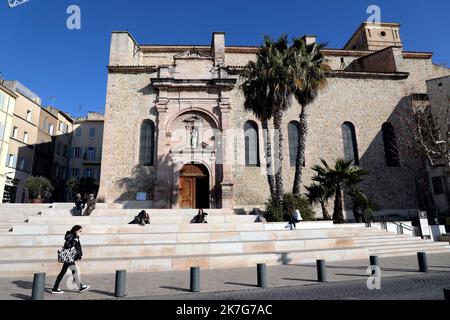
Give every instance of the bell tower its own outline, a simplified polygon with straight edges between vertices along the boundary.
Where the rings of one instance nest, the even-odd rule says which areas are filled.
[[[345,50],[377,51],[391,46],[398,47],[404,47],[400,37],[400,24],[396,23],[370,23],[364,22],[356,31],[344,47]]]

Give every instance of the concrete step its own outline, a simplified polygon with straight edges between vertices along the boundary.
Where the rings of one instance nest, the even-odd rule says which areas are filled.
[[[369,249],[370,252],[381,254],[386,253],[405,250],[408,251],[413,250],[417,250],[416,252],[427,249],[428,248],[450,248],[449,244],[444,243],[434,242],[429,243],[427,242],[425,243],[410,243],[394,245],[384,246],[364,246]]]
[[[350,238],[344,239],[331,239],[313,239],[261,241],[222,242],[204,243],[154,244],[118,245],[95,245],[89,246],[83,245],[83,253],[85,257],[93,257],[101,259],[118,258],[146,257],[161,256],[195,256],[200,253],[205,255],[230,254],[244,254],[270,252],[279,253],[288,252],[292,250],[311,250],[332,249],[354,247],[354,240]],[[0,262],[4,261],[19,260],[23,261],[43,259],[48,260],[55,259],[57,250],[62,246],[39,247],[35,246],[30,247],[12,247],[0,248]]]
[[[277,240],[302,239],[325,238],[329,237],[340,238],[353,237],[356,244],[363,241],[370,243],[378,243],[383,239],[378,234],[369,232],[360,235],[357,233],[339,230],[334,232],[329,231],[315,232],[314,230],[280,231],[242,231],[220,232],[173,233],[141,233],[87,234],[83,231],[82,240],[83,245],[135,244],[166,243],[191,243],[214,242],[226,241]],[[23,235],[10,234],[6,235],[0,235],[0,247],[17,246],[46,246],[61,245],[63,241],[63,234],[53,235]],[[395,236],[388,235],[384,235],[388,240],[395,239]],[[411,238],[403,237],[395,241],[406,241]]]
[[[100,225],[105,224],[107,225],[118,224],[122,225],[127,224],[133,220],[135,216],[100,217],[92,216],[87,217],[85,216],[66,216],[62,217],[50,216],[44,216],[40,217],[31,217],[28,219],[28,223],[37,225],[46,224],[78,224],[85,225],[96,224]],[[207,221],[212,224],[227,223],[252,223],[256,221],[256,216],[221,215],[211,216],[213,215],[207,217]],[[189,224],[195,216],[183,215],[181,216],[157,216],[149,218],[152,224]]]
[[[354,243],[358,246],[365,246],[369,245],[371,246],[378,245],[382,246],[397,245],[408,243],[435,243],[431,240],[424,240],[411,237],[403,237],[399,238],[395,237],[386,237],[386,239],[381,238],[379,239],[364,239],[358,240]]]
[[[84,245],[83,250],[86,257],[94,257],[102,259],[117,258],[138,257],[142,256],[147,257],[168,255],[171,256],[186,256],[190,255],[195,256],[199,253],[211,255],[218,254],[236,254],[270,252],[282,253],[292,250],[312,250],[351,247],[355,246],[353,238],[329,238],[327,239],[308,239],[286,240],[225,242],[203,243],[154,244],[116,245],[111,245],[107,246],[103,245]],[[19,260],[28,260],[45,259],[52,260],[60,246],[40,247],[34,246],[32,247],[14,247],[0,248],[0,261]],[[387,254],[395,252],[415,252],[438,249],[450,249],[450,245],[437,245],[433,243],[416,244],[393,246],[388,249],[374,249],[370,246],[364,248],[370,252],[376,254]]]
[[[101,217],[102,216],[136,216],[142,209],[118,209],[96,208],[91,216]],[[150,216],[167,215],[188,215],[195,216],[198,212],[198,210],[193,209],[143,209],[147,212]],[[54,208],[42,210],[42,216],[70,216],[74,205],[64,208]],[[233,209],[209,209],[204,211],[210,215],[236,215]]]
[[[368,259],[368,249],[348,247],[350,248],[315,250],[293,250],[286,253],[274,253],[269,251],[260,253],[238,254],[206,255],[199,253],[195,256],[175,256],[147,257],[134,257],[114,259],[91,259],[87,258],[77,265],[80,269],[81,275],[94,274],[111,274],[116,272],[116,270],[126,270],[129,272],[150,272],[173,271],[184,271],[189,269],[194,266],[198,266],[203,269],[215,269],[238,268],[254,267],[259,263],[266,263],[267,265],[300,264],[313,263],[319,259],[324,259],[331,262],[338,261]],[[4,261],[0,263],[0,277],[29,277],[38,272],[44,272],[48,275],[58,275],[62,265],[55,262],[56,258],[51,260],[9,261]]]
[[[417,252],[423,249],[424,250],[430,248],[442,248],[443,246],[427,243],[409,243],[405,244],[399,244],[395,246],[393,245],[388,248],[384,249],[383,246],[377,245],[372,246],[372,245],[365,246],[361,246],[362,248],[366,248],[375,253],[386,253],[391,252],[397,250],[417,250]]]
[[[241,223],[237,224],[231,223],[224,223],[220,224],[166,224],[139,226],[140,225],[89,225],[83,226],[83,234],[104,234],[111,233],[115,234],[124,233],[163,233],[202,232],[254,231],[271,230],[286,231],[284,223],[265,224],[259,223]],[[13,234],[30,234],[34,235],[45,234],[64,234],[73,227],[73,224],[37,225],[23,224],[25,225],[14,225]],[[299,231],[317,230],[324,234],[334,234],[344,230],[358,234],[362,232],[365,234],[369,233],[382,235],[383,234],[389,235],[389,233],[382,233],[377,229],[365,229],[351,228],[345,229],[326,228],[314,229],[314,224],[312,224],[309,229],[299,229]]]
[[[28,218],[24,217],[22,218],[12,218],[1,220],[0,221],[0,225],[5,224],[11,225],[12,224],[17,224],[28,223]]]
[[[428,248],[417,250],[403,250],[405,249],[399,250],[391,250],[390,252],[386,253],[374,253],[370,251],[369,250],[370,255],[374,255],[375,254],[381,258],[386,257],[408,256],[416,256],[418,252],[425,252],[428,254],[449,253],[450,253],[450,247],[446,248],[442,248],[438,247],[439,248]]]
[[[13,219],[14,220],[25,220],[32,216],[39,217],[39,215],[21,214],[2,214],[0,217],[0,221],[8,221]]]
[[[3,210],[9,209],[22,210],[28,210],[43,209],[47,209],[52,207],[52,204],[34,204],[28,203],[8,204],[4,203],[6,204],[0,204],[0,211]]]

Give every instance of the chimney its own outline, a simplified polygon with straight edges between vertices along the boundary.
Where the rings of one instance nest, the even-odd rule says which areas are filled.
[[[225,65],[225,32],[215,32],[213,33],[212,46],[212,53],[214,57],[214,62],[215,66],[221,66]]]
[[[317,37],[314,35],[304,35],[302,38],[303,41],[308,45],[312,44],[317,42]]]

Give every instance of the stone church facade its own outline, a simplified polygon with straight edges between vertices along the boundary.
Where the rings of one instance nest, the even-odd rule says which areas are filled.
[[[154,45],[138,44],[128,32],[113,32],[112,37],[107,90],[101,184],[98,199],[109,203],[121,203],[128,207],[159,208],[251,208],[263,206],[269,194],[265,170],[262,124],[250,113],[244,110],[244,98],[239,86],[241,82],[239,75],[248,61],[256,59],[259,47],[226,45],[225,33],[213,33],[211,45]],[[426,92],[426,80],[450,74],[450,70],[433,64],[431,52],[406,52],[400,37],[400,24],[391,23],[375,25],[363,23],[342,50],[328,48],[323,50],[332,69],[328,75],[328,84],[310,108],[304,185],[309,185],[313,173],[310,168],[322,158],[332,162],[339,158],[350,157],[370,173],[361,187],[378,203],[380,210],[404,211],[419,208],[415,181],[419,171],[403,164],[401,153],[393,162],[385,147],[387,137],[394,140],[400,106],[413,105],[415,97]],[[295,169],[292,159],[300,107],[294,103],[284,117],[285,153],[283,172],[286,192],[291,191]],[[316,41],[315,36],[305,36],[306,41]]]

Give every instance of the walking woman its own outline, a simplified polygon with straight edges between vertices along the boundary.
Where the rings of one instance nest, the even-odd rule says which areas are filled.
[[[76,225],[71,230],[66,233],[65,240],[64,249],[68,249],[75,248],[76,253],[72,263],[65,262],[60,273],[57,278],[52,291],[52,294],[60,294],[64,293],[59,287],[62,280],[69,269],[71,270],[74,280],[78,287],[80,292],[84,292],[90,288],[90,286],[84,285],[81,284],[78,272],[77,271],[75,262],[81,260],[83,256],[82,249],[80,241],[80,235],[82,230],[82,226]]]

